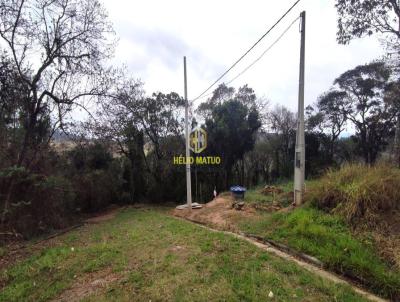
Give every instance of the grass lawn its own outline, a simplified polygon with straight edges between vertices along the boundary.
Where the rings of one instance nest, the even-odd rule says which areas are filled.
[[[262,213],[257,219],[253,218],[242,222],[239,227],[242,231],[258,235],[287,245],[294,249],[314,256],[321,260],[331,269],[351,276],[360,278],[366,286],[376,293],[394,299],[398,299],[400,295],[400,272],[378,257],[372,239],[357,237],[351,233],[349,228],[342,219],[333,215],[326,214],[321,211],[308,207],[302,207],[288,213]]]
[[[273,200],[273,196],[271,195],[265,195],[260,192],[260,190],[263,188],[261,187],[257,187],[257,188],[246,191],[244,201],[250,203],[257,203],[272,202]]]
[[[87,225],[56,238],[41,251],[34,253],[31,257],[0,273],[0,284],[6,284],[0,291],[0,301],[44,301],[57,297],[66,289],[75,288],[77,292],[85,293],[83,289],[101,275],[105,284],[96,290],[86,290],[86,294],[79,296],[85,301],[262,301],[365,301],[348,287],[323,280],[291,263],[269,254],[246,242],[224,234],[212,232],[193,224],[175,219],[156,209],[126,209],[118,214],[115,219],[95,225]],[[274,298],[267,298],[270,291],[274,293]],[[73,297],[74,292],[70,292],[69,297]]]

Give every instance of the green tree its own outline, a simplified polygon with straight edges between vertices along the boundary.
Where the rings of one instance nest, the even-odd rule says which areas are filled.
[[[339,43],[344,44],[349,43],[351,39],[372,35],[374,33],[381,33],[388,34],[396,40],[400,40],[400,7],[397,0],[361,0],[357,1],[351,0],[336,0],[336,7],[339,15],[337,37]]]
[[[245,180],[248,187],[262,183],[267,183],[271,180],[270,177],[273,162],[274,158],[274,146],[271,142],[270,134],[259,132],[257,136],[256,142],[253,150],[247,152],[244,158],[244,162],[245,166],[246,176]]]
[[[307,129],[309,133],[314,132],[322,139],[321,143],[326,145],[327,156],[332,163],[336,152],[337,141],[345,129],[346,125],[347,117],[343,112],[346,105],[345,97],[346,99],[346,92],[333,89],[331,90],[321,95],[318,99],[315,105],[316,109],[311,106],[307,106]]]
[[[388,51],[387,62],[399,71],[400,68],[400,4],[397,0],[364,0],[360,1],[346,0],[336,0],[336,6],[339,15],[338,24],[337,39],[339,43],[344,44],[349,43],[351,39],[369,36],[375,33],[379,33],[384,35]],[[394,156],[397,160],[397,164],[400,165],[400,139],[395,140]],[[400,138],[400,116],[397,117],[395,134],[396,138]]]
[[[212,110],[215,106],[220,105],[224,102],[232,99],[235,93],[235,89],[233,87],[229,87],[224,84],[225,83],[221,84],[213,91],[212,95],[207,101],[200,104],[197,109],[196,111],[205,121],[207,118],[211,118]]]
[[[369,64],[357,66],[357,67],[344,73],[335,80],[334,83],[341,94],[343,104],[336,108],[347,119],[353,124],[356,130],[356,137],[359,149],[363,158],[366,163],[374,163],[378,154],[388,143],[388,141],[394,130],[394,122],[398,112],[398,108],[384,99],[385,94],[388,88],[391,72],[382,62],[374,62]]]
[[[211,112],[211,117],[206,120],[205,125],[208,135],[208,145],[207,152],[216,156],[221,156],[225,174],[225,182],[224,186],[228,187],[231,179],[232,168],[236,161],[242,159],[245,153],[253,149],[255,141],[255,137],[257,130],[261,127],[261,123],[259,119],[258,111],[254,108],[247,108],[244,104],[237,100],[233,99],[214,106]]]
[[[20,77],[16,68],[5,54],[2,54],[0,58],[0,147],[1,168],[9,167],[14,163],[17,156],[15,151],[21,143],[24,122],[22,118],[23,114],[22,114],[24,107],[27,88],[26,84]]]
[[[184,100],[178,94],[173,92],[166,94],[159,92],[146,97],[142,87],[142,83],[134,80],[130,79],[119,82],[113,97],[104,97],[96,116],[96,120],[89,127],[96,137],[107,141],[111,141],[118,147],[119,153],[123,155],[129,163],[125,167],[124,177],[128,183],[124,187],[129,189],[131,201],[146,197],[155,198],[157,192],[157,197],[162,198],[168,187],[177,187],[177,185],[169,183],[176,179],[169,176],[173,163],[173,154],[180,154],[175,141],[180,141],[184,147],[183,132],[183,118]]]

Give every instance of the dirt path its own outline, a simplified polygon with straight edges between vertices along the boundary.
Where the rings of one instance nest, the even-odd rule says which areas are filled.
[[[227,196],[222,196],[215,199],[203,205],[203,208],[190,210],[186,209],[181,210],[175,209],[172,211],[172,215],[190,220],[199,222],[204,224],[211,225],[220,229],[227,230],[238,231],[235,222],[239,221],[244,218],[248,218],[257,215],[256,210],[253,208],[245,205],[241,211],[236,210],[232,208],[232,199]]]
[[[325,270],[318,266],[307,261],[307,259],[296,257],[279,248],[267,243],[258,241],[241,233],[237,226],[237,222],[242,218],[257,217],[257,212],[251,206],[245,206],[241,212],[232,208],[232,199],[228,196],[221,196],[206,204],[200,209],[194,209],[190,211],[189,209],[180,210],[174,209],[172,215],[185,220],[198,224],[207,229],[216,232],[221,232],[247,241],[286,260],[291,261],[323,278],[337,283],[346,284],[352,287],[353,290],[372,301],[387,301],[372,294],[354,284],[349,280],[347,280],[335,274]]]
[[[111,209],[106,211],[98,214],[95,216],[89,218],[84,221],[86,223],[91,223],[93,224],[102,222],[107,221],[113,219],[116,215],[122,208],[113,208]]]
[[[97,271],[97,272],[85,275],[79,279],[67,290],[63,291],[61,295],[50,301],[55,302],[76,302],[80,301],[86,297],[98,291],[104,290],[108,285],[121,279],[121,276],[115,273],[114,274],[110,268],[105,270]]]
[[[218,232],[241,239],[241,240],[245,240],[258,247],[270,253],[272,253],[285,260],[294,262],[298,265],[307,270],[323,278],[338,284],[345,284],[351,287],[355,292],[372,301],[379,302],[388,302],[390,301],[379,297],[357,286],[337,275],[307,262],[301,260],[270,245],[263,243],[257,241],[257,240],[229,231],[217,230],[202,224],[199,226],[213,232]],[[196,221],[188,220],[192,223],[198,224]],[[189,220],[187,219],[178,217],[180,219]]]
[[[236,231],[233,221],[246,217],[251,217],[257,215],[254,209],[245,207],[243,211],[238,211],[231,208],[231,199],[220,197],[205,205],[203,209],[197,210],[173,210],[173,215],[180,217],[176,219],[192,220],[202,224],[210,224],[220,229],[222,228]],[[202,225],[201,226],[212,232],[219,232],[245,240],[266,251],[274,254],[288,261],[294,262],[303,268],[323,278],[336,283],[347,284],[357,293],[372,301],[386,301],[356,286],[336,275],[304,261],[298,259],[270,245],[258,242],[257,240],[229,231],[221,231]],[[111,284],[119,281],[124,276],[119,276],[110,270],[107,269],[77,278],[70,289],[65,291],[53,301],[78,301],[87,296],[99,291],[103,291]],[[114,217],[118,210],[114,210],[91,218],[86,221],[88,223],[101,223]],[[42,247],[56,244],[57,238],[45,241],[36,247],[40,249]],[[176,250],[183,249],[179,246],[172,249]]]

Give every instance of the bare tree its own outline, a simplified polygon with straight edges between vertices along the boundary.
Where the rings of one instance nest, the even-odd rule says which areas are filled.
[[[292,154],[295,142],[296,117],[294,113],[287,108],[283,106],[277,106],[269,113],[269,122],[271,130],[274,132],[270,139],[271,144],[273,144],[275,152],[275,157],[276,173],[280,175],[283,171],[283,176],[288,177],[292,166],[291,161],[293,157]]]
[[[102,95],[108,87],[102,62],[112,54],[113,43],[108,40],[113,32],[104,10],[97,0],[0,0],[0,35],[13,62],[21,78],[28,88],[25,96],[28,103],[25,125],[26,131],[16,162],[17,166],[24,165],[29,147],[33,147],[31,141],[33,130],[37,124],[40,113],[45,109],[52,113],[53,128],[63,126],[63,119],[74,106],[80,106],[85,107],[83,102],[94,96]]]
[[[52,122],[53,131],[48,132],[49,137],[57,127],[63,128],[63,120],[76,105],[85,108],[85,102],[96,96],[103,95],[109,87],[108,72],[103,69],[102,65],[103,61],[112,55],[114,43],[110,39],[113,33],[105,11],[97,0],[0,0],[0,37],[7,53],[11,58],[20,78],[28,89],[20,92],[25,94],[22,98],[24,102],[24,119],[21,123],[24,130],[24,135],[13,164],[18,167],[29,167],[35,157],[39,147],[33,137],[41,116],[47,116]],[[6,194],[1,222],[4,223],[14,186],[12,177]]]
[[[295,132],[296,126],[296,118],[293,112],[283,106],[277,106],[269,113],[271,128],[278,134],[282,136],[282,151],[289,157],[290,146],[293,142],[293,136]]]
[[[312,131],[317,128],[319,133],[327,135],[328,143],[328,150],[330,159],[333,159],[337,142],[341,134],[345,129],[346,126],[347,116],[343,113],[345,109],[346,103],[345,101],[346,93],[342,91],[332,89],[318,97],[316,104],[316,110],[311,106],[306,107],[307,119],[307,125],[308,131]]]

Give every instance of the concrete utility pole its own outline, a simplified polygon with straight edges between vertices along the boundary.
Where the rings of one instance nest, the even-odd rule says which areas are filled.
[[[297,132],[296,133],[295,159],[294,176],[294,201],[296,205],[301,205],[303,201],[304,188],[305,170],[305,155],[304,114],[304,75],[305,53],[305,30],[306,12],[304,11],[300,14],[301,20],[301,37],[300,60],[299,87],[298,104]]]
[[[186,62],[186,58],[184,55],[184,87],[185,109],[185,127],[186,149],[186,173],[187,195],[187,207],[192,210],[192,202],[191,181],[191,171],[189,157],[190,157],[189,140],[189,134],[190,136],[189,129],[189,106],[187,94],[187,79]]]

